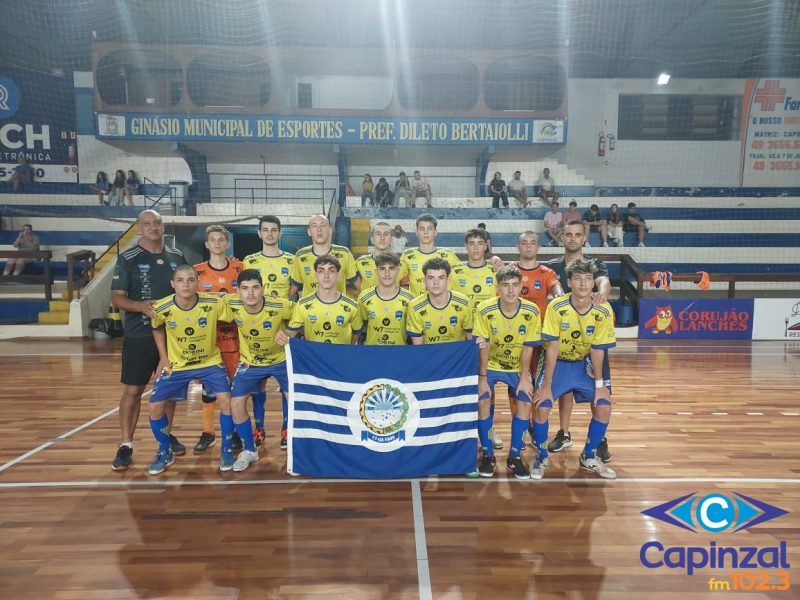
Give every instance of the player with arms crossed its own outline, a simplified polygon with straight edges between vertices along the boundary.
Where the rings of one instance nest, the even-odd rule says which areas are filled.
[[[215,395],[220,405],[220,426],[222,441],[220,471],[232,470],[234,461],[232,447],[233,422],[230,411],[230,389],[227,375],[216,340],[217,323],[221,321],[232,322],[232,315],[220,296],[198,293],[198,280],[196,271],[190,265],[179,265],[173,273],[171,282],[175,293],[160,300],[153,306],[154,316],[151,322],[156,346],[160,357],[158,375],[150,397],[150,426],[159,447],[157,454],[148,471],[152,476],[164,472],[174,461],[168,434],[169,423],[165,413],[165,404],[186,399],[189,382],[199,380],[210,395]]]
[[[520,455],[525,446],[523,436],[529,427],[533,394],[530,368],[532,349],[541,344],[541,319],[538,308],[533,304],[520,298],[522,276],[514,266],[504,266],[496,274],[499,297],[485,300],[476,308],[474,335],[487,341],[485,347],[480,350],[479,373],[479,417],[478,428],[482,451],[482,456],[478,470],[481,477],[493,477],[495,466],[493,443],[490,433],[492,426],[491,397],[498,382],[505,383],[517,399],[511,430],[511,442],[506,466],[517,479],[529,479],[530,472]]]
[[[294,304],[285,298],[265,296],[260,273],[253,269],[244,269],[238,277],[238,295],[226,296],[225,299],[238,330],[241,358],[231,386],[231,409],[234,427],[245,446],[232,466],[235,472],[245,471],[259,457],[247,409],[247,395],[261,389],[264,381],[270,377],[274,377],[283,396],[288,393],[288,381],[285,348],[275,342],[276,336],[291,319]]]
[[[594,260],[578,259],[567,264],[566,272],[571,293],[549,302],[541,337],[545,342],[544,361],[537,374],[537,390],[534,396],[534,439],[538,454],[531,469],[531,479],[541,479],[549,464],[547,444],[549,414],[553,406],[553,400],[571,392],[577,402],[591,402],[592,415],[585,445],[579,459],[580,468],[597,474],[606,479],[616,479],[616,473],[596,456],[596,449],[604,438],[611,415],[611,396],[602,376],[604,351],[616,345],[612,309],[607,302],[600,305],[592,304],[592,293],[598,268]],[[587,371],[586,356],[591,358],[592,375]]]
[[[365,345],[406,345],[406,326],[408,307],[414,299],[408,291],[399,287],[397,280],[400,261],[397,255],[387,252],[375,254],[374,259],[376,267],[378,285],[362,292],[357,301],[366,332]]]

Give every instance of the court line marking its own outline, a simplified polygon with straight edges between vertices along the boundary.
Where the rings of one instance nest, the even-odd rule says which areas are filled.
[[[417,562],[419,595],[420,600],[432,600],[432,593],[427,549],[427,545],[422,504],[422,498],[419,480],[412,480],[411,483],[415,541]]]
[[[434,483],[438,484],[467,482],[476,484],[481,483],[486,484],[497,483],[523,485],[562,484],[588,485],[621,484],[640,484],[644,483],[661,484],[715,483],[722,484],[755,484],[800,485],[800,479],[780,478],[692,477],[674,477],[656,478],[618,477],[615,481],[598,478],[564,477],[547,478],[535,481],[497,478],[437,477],[410,479],[348,479],[326,478],[314,479],[236,480],[143,480],[131,481],[119,480],[20,482],[0,482],[0,489],[21,489],[74,488],[80,487],[93,488],[115,488],[138,487],[167,488],[213,486],[300,485],[316,484],[357,483],[369,485],[377,483]]]
[[[0,473],[45,449],[87,428],[101,420],[119,411],[119,406],[71,430],[43,443],[39,446],[7,462],[0,466]]]

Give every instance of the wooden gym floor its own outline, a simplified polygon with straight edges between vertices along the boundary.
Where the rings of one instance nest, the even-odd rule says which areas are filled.
[[[3,392],[0,407],[0,599],[237,598],[569,598],[705,598],[731,595],[721,591],[709,592],[709,578],[727,576],[731,570],[704,569],[691,576],[677,569],[647,570],[638,559],[641,545],[652,539],[674,546],[717,544],[771,546],[787,541],[791,590],[736,593],[737,598],[800,598],[800,343],[760,343],[621,342],[612,357],[615,407],[609,435],[618,480],[607,483],[577,470],[577,459],[589,416],[583,406],[576,407],[571,428],[576,446],[555,456],[543,482],[509,481],[502,468],[505,451],[498,451],[498,472],[493,480],[456,478],[371,482],[296,479],[285,475],[285,456],[277,446],[278,402],[269,395],[266,456],[243,474],[217,472],[218,449],[198,458],[190,453],[200,429],[200,403],[179,405],[174,433],[191,449],[159,478],[145,474],[155,448],[143,409],[136,436],[134,468],[122,474],[110,471],[118,437],[117,412],[120,341],[0,341]],[[740,533],[692,533],[642,515],[640,511],[689,493],[735,492],[787,509],[790,514]],[[496,418],[499,431],[508,443],[510,419],[501,393]],[[557,430],[557,412],[551,416],[551,434]]]

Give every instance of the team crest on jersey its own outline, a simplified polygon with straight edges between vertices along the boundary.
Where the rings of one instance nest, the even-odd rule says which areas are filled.
[[[303,267],[304,271],[306,274],[310,274],[311,272],[311,267],[307,265]]]
[[[280,271],[282,276],[287,276],[289,275],[289,271],[287,267],[282,267]]]
[[[467,284],[467,280],[464,278],[462,278],[458,280],[459,287],[460,286],[465,287]]]
[[[419,266],[415,263],[410,265],[412,270],[418,270]]]
[[[486,285],[490,285],[489,286],[493,285],[494,281],[494,278],[491,276],[487,276],[486,279]]]
[[[312,322],[316,322],[317,320],[317,316],[312,314],[309,315],[309,320]]]
[[[534,288],[535,289],[540,290],[542,286],[542,284],[540,280],[536,280],[533,282]]]
[[[595,327],[590,325],[586,327],[586,333],[587,335],[591,335],[594,333],[595,329]]]
[[[403,447],[415,434],[419,426],[420,414],[419,404],[413,393],[403,383],[386,379],[376,379],[365,383],[350,398],[347,417],[351,432],[359,445],[363,445],[373,451],[390,452]]]
[[[562,322],[560,326],[561,330],[569,330],[570,328],[570,324],[567,322]]]
[[[495,327],[491,327],[491,333],[493,334],[497,334],[498,332],[497,328]]]
[[[164,263],[164,260],[160,258],[156,260],[156,264],[161,265],[165,264]]]
[[[198,325],[201,327],[205,327],[207,324],[207,320],[205,317],[201,317],[198,321]]]
[[[520,325],[518,330],[518,334],[521,335],[525,335],[526,331],[526,326],[524,325]]]
[[[339,314],[336,318],[336,324],[340,326],[344,324],[344,316],[340,315]]]
[[[397,321],[402,320],[403,316],[403,311],[398,311],[400,310],[396,311],[394,316]]]
[[[170,262],[170,266],[174,271],[177,267],[177,264],[173,262]],[[158,263],[161,264],[163,263]]]
[[[264,321],[262,325],[263,329],[267,330],[271,330],[272,327],[272,323],[269,321]]]
[[[449,321],[451,326],[456,326],[458,322],[458,318],[454,316],[452,316]]]

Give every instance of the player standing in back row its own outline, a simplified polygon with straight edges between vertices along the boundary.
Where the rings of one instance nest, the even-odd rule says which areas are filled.
[[[408,289],[415,298],[426,291],[424,280],[423,266],[429,259],[438,258],[445,260],[451,268],[459,264],[460,260],[454,252],[445,248],[437,248],[435,244],[438,222],[433,215],[427,213],[419,216],[416,220],[416,231],[419,247],[406,249],[401,256],[400,277],[401,285],[407,284]]]

